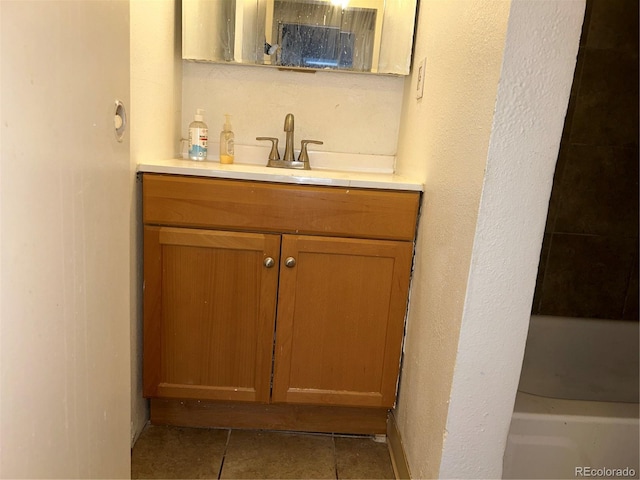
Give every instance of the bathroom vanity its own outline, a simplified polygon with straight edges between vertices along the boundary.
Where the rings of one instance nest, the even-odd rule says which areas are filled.
[[[310,178],[267,174],[247,180],[235,170],[173,169],[142,167],[144,242],[144,395],[151,399],[151,421],[162,424],[356,433],[385,433],[387,412],[395,402],[420,193],[416,185],[364,182],[369,187],[333,186],[341,180],[320,174]]]

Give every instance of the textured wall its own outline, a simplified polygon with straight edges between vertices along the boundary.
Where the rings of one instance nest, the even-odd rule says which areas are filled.
[[[139,163],[147,159],[170,158],[179,150],[181,118],[182,77],[180,54],[180,2],[176,0],[150,3],[146,0],[130,0],[131,26],[131,133],[131,154],[133,162]]]
[[[130,133],[131,161],[134,166],[146,159],[171,158],[179,148],[180,130],[181,86],[180,33],[180,13],[175,1],[154,2],[151,6],[147,0],[130,0],[130,51],[131,103],[129,109],[131,123]],[[142,256],[141,203],[137,201],[131,213],[131,258],[136,260],[131,264],[131,294],[132,302],[131,345],[132,367],[131,434],[133,442],[148,420],[148,403],[142,396],[142,276],[141,268]],[[132,190],[136,189],[135,179],[132,179]]]
[[[577,67],[557,165],[540,263],[533,313],[566,316],[638,320],[638,4],[638,0],[588,0]]]
[[[127,478],[130,473],[130,317],[129,252],[132,166],[129,161],[129,135],[119,144],[114,134],[115,98],[129,105],[129,11],[127,2],[5,2],[0,2],[1,85],[0,134],[0,274],[0,478]]]
[[[396,151],[403,91],[404,77],[399,77],[333,72],[302,72],[280,71],[274,68],[197,63],[185,61],[183,67],[182,133],[186,139],[188,124],[192,121],[196,108],[205,108],[211,143],[216,143],[224,121],[223,113],[231,113],[236,143],[243,145],[265,145],[255,140],[256,135],[278,137],[284,142],[284,117],[288,112],[295,115],[295,136],[297,149],[301,139],[323,140],[325,145],[313,147],[319,151],[395,155]]]
[[[524,354],[537,268],[555,164],[574,71],[585,4],[583,0],[548,0],[542,1],[512,0],[502,68],[472,255],[470,271],[450,400],[440,478],[501,478],[503,458]]]
[[[417,176],[425,182],[425,190],[417,242],[400,391],[396,416],[405,447],[412,476],[416,478],[438,478],[453,374],[471,260],[471,255],[484,176],[505,39],[510,2],[447,1],[421,1],[415,48],[413,75],[406,88],[397,162],[397,171]],[[427,64],[423,98],[416,101],[415,90],[417,79],[414,63],[427,56]]]
[[[406,91],[397,162],[398,171],[419,175],[425,180],[425,194],[417,244],[399,399],[396,415],[412,475],[417,478],[500,478],[503,455],[522,361],[547,206],[577,51],[585,2],[560,0],[537,1],[517,0],[510,2],[459,1],[455,2],[421,1],[415,59],[427,58],[424,98],[415,100],[415,70]]]

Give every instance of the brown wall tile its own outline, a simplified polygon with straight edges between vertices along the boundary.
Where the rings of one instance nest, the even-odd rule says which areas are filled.
[[[629,285],[622,319],[639,321],[639,266],[638,249],[637,238],[636,240],[636,247],[635,256],[630,274]]]
[[[566,163],[558,190],[561,198],[558,203],[553,233],[579,233],[615,236],[638,237],[638,179],[639,173],[637,148],[571,145],[566,148]]]
[[[576,66],[574,72],[574,77],[570,93],[569,101],[561,138],[561,141],[564,145],[568,143],[570,139],[572,125],[576,107],[577,99],[582,73],[584,63],[585,53],[584,49],[581,47],[578,53],[576,61]]]
[[[638,54],[613,50],[586,49],[585,58],[571,127],[570,140],[571,144],[596,145],[623,145],[632,146],[638,144]]]
[[[590,48],[624,50],[638,52],[638,23],[639,11],[638,0],[594,0],[588,3],[592,4],[586,38],[586,46]]]
[[[555,226],[559,204],[561,197],[562,191],[564,170],[567,162],[567,149],[568,147],[561,143],[558,158],[556,164],[553,181],[552,189],[549,202],[545,231],[550,233],[555,231]]]
[[[542,288],[551,244],[552,235],[548,233],[545,233],[543,239],[537,277],[532,308],[532,314],[536,315],[540,313],[540,304],[542,292]]]
[[[638,266],[637,253],[639,208],[638,201],[638,0],[587,0],[585,15],[578,56],[550,201],[532,310],[533,314],[638,319]],[[633,247],[635,242],[636,259],[631,261]]]
[[[634,258],[637,239],[567,234],[553,234],[552,243],[545,271],[540,302],[540,314],[553,315],[592,318],[620,319],[622,315],[627,295],[629,274]]]

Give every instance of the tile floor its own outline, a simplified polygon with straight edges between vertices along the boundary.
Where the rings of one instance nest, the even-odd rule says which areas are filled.
[[[386,443],[375,442],[369,437],[356,437],[320,434],[302,434],[285,432],[190,428],[147,425],[132,450],[132,479],[154,478],[183,479],[187,478],[228,479],[395,479]]]

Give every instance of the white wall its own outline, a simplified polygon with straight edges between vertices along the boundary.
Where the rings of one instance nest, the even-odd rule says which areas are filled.
[[[242,145],[265,145],[255,140],[256,135],[278,137],[284,143],[284,118],[287,113],[294,113],[296,148],[299,149],[299,140],[312,139],[324,141],[324,145],[312,148],[319,151],[390,155],[395,155],[396,151],[402,103],[404,77],[331,72],[319,72],[315,73],[283,71],[271,67],[239,66],[189,62],[185,61],[183,67],[182,134],[187,139],[188,124],[192,121],[197,107],[206,109],[205,120],[209,128],[211,142],[217,142],[224,120],[224,113],[231,113],[236,143]]]
[[[475,239],[446,429],[450,433],[445,440],[440,475],[444,478],[492,478],[501,474],[502,460],[522,364],[543,235],[556,161],[574,73],[585,6],[585,0],[551,0],[535,2],[512,0],[503,62]]]
[[[449,2],[421,1],[414,58],[419,60],[426,56],[427,62],[423,99],[416,100],[414,89],[417,81],[416,70],[407,84],[397,163],[398,172],[416,175],[426,183],[417,242],[416,262],[412,283],[405,349],[396,420],[404,442],[412,475],[416,478],[436,478],[438,474],[459,332],[465,298],[480,198],[485,170],[510,2],[459,1]]]
[[[424,99],[418,103],[411,97],[416,74],[408,86],[399,148],[398,169],[423,173],[426,190],[412,290],[406,349],[397,417],[413,476],[421,478],[499,478],[522,359],[552,178],[575,65],[585,1],[550,0],[534,2],[515,0],[511,2],[422,2],[415,58],[426,55],[428,64]],[[412,140],[426,136],[421,145]]]
[[[0,2],[1,63],[0,240],[0,478],[124,478],[130,475],[130,354],[129,215],[132,204],[128,136],[119,144],[114,133],[115,99],[129,103],[129,2],[96,1],[86,2]]]
[[[133,162],[138,163],[147,159],[165,158],[179,152],[181,118],[182,80],[180,2],[176,0],[151,1],[147,0],[130,0],[131,20],[131,116],[132,120],[131,133],[131,154]]]
[[[180,140],[181,96],[180,19],[179,2],[167,1],[130,0],[131,30],[131,161],[134,166],[146,159],[169,158],[176,156],[179,151]],[[141,205],[138,197],[138,203],[131,216],[131,228],[133,233],[131,241],[131,253],[133,260],[131,270],[132,321],[131,325],[132,391],[131,405],[132,413],[131,435],[132,445],[148,418],[148,405],[142,396],[142,289]],[[136,190],[136,184],[133,180],[132,189]]]

